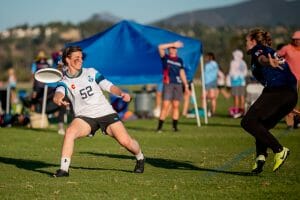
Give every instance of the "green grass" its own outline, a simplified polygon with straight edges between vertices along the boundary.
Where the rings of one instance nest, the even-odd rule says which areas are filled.
[[[300,151],[300,130],[286,131],[284,123],[281,123],[272,131],[282,144],[290,148],[291,154],[287,161],[279,171],[272,173],[273,161],[273,153],[268,157],[264,172],[257,176],[252,176],[249,172],[253,163],[254,155],[254,141],[252,137],[243,131],[239,124],[240,119],[231,119],[226,116],[226,109],[230,101],[219,106],[219,115],[209,119],[209,124],[197,128],[195,119],[181,119],[179,127],[181,131],[177,134],[171,132],[171,120],[167,120],[162,134],[154,134],[157,120],[141,120],[126,122],[126,126],[131,135],[138,140],[146,157],[145,174],[132,174],[135,162],[134,157],[108,136],[103,135],[98,132],[94,138],[86,138],[77,140],[70,170],[70,178],[51,178],[50,175],[59,167],[60,159],[60,150],[63,137],[58,135],[55,128],[48,130],[36,130],[16,128],[0,128],[0,199],[138,199],[261,199],[300,199],[300,163],[299,159]]]

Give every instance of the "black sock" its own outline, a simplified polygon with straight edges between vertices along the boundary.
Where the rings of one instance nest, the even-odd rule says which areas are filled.
[[[164,122],[164,120],[159,120],[159,121],[158,125],[157,130],[161,130]]]
[[[178,120],[173,119],[173,129],[175,130],[179,130],[177,128]]]

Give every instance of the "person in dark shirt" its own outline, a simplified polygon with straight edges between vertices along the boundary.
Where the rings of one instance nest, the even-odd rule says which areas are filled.
[[[41,69],[48,68],[50,67],[50,65],[47,60],[48,59],[44,51],[39,51],[39,52],[34,62],[32,63],[31,68],[33,84],[32,92],[31,97],[31,111],[37,112],[41,112],[42,108],[42,103],[44,94],[44,90],[45,84],[34,79],[34,76],[35,72]],[[49,94],[54,92],[49,89],[48,91],[48,95]]]
[[[28,116],[24,114],[4,114],[0,115],[0,127],[9,127],[13,126],[13,127],[17,126],[21,127],[22,126],[27,126],[30,122],[29,116]]]
[[[281,60],[277,56],[275,50],[271,49],[272,40],[269,32],[267,32],[261,29],[252,29],[246,37],[246,48],[250,56],[251,54],[251,68],[253,75],[264,87],[263,92],[250,108],[240,123],[242,127],[255,138],[256,144],[256,157],[252,172],[255,173],[259,173],[263,171],[263,167],[267,156],[267,148],[271,148],[275,155],[273,171],[278,170],[286,160],[289,153],[289,149],[281,145],[278,140],[274,137],[270,131],[281,119],[294,109],[297,101],[296,79],[285,60]]]
[[[173,131],[177,132],[178,128],[177,126],[180,115],[179,106],[180,108],[180,102],[183,96],[183,92],[182,85],[184,86],[187,92],[189,91],[188,84],[183,64],[183,60],[177,56],[177,49],[183,47],[183,43],[179,41],[175,41],[177,42],[173,42],[159,45],[158,48],[159,53],[162,60],[163,70],[163,99],[162,108],[159,119],[158,126],[156,130],[159,134],[161,132],[164,121],[168,114],[169,108],[172,104],[172,119]],[[168,54],[165,52],[168,48]]]

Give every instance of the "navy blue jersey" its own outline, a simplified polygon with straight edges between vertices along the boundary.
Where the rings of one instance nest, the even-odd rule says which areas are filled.
[[[251,70],[253,74],[253,75],[260,83],[266,87],[270,88],[275,87],[280,87],[284,86],[291,87],[296,87],[296,79],[295,77],[290,70],[289,66],[288,65],[285,61],[281,64],[280,63],[280,68],[277,67],[275,68],[271,66],[264,66],[259,63],[258,58],[262,55],[268,57],[268,53],[269,54],[273,57],[273,59],[276,54],[276,53],[272,48],[265,46],[261,45],[257,45],[250,50],[251,58]]]
[[[182,83],[182,81],[180,77],[180,70],[184,69],[183,68],[183,62],[181,58],[177,57],[170,57],[170,56],[166,54],[162,59],[163,67],[163,82],[167,84],[171,83],[180,84]]]

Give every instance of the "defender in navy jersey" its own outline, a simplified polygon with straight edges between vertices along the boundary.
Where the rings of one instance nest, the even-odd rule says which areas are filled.
[[[287,63],[283,60],[276,58],[275,51],[270,47],[272,42],[270,34],[260,29],[254,29],[246,36],[246,48],[251,57],[251,69],[255,78],[265,87],[261,95],[260,96],[247,112],[241,122],[241,126],[255,138],[256,144],[256,157],[252,172],[255,173],[262,173],[267,155],[267,148],[271,148],[275,155],[274,158],[274,162],[273,171],[278,170],[286,160],[289,153],[289,149],[282,146],[276,138],[271,134],[270,130],[285,116],[293,110],[297,102],[296,78],[294,76],[291,72]]]
[[[117,114],[103,94],[102,90],[109,92],[122,98],[125,102],[129,102],[131,98],[129,94],[122,92],[119,88],[115,86],[96,70],[93,68],[82,68],[83,55],[81,47],[71,46],[64,49],[62,57],[62,60],[67,69],[61,82],[59,82],[55,94],[53,101],[60,106],[65,106],[69,104],[69,102],[65,101],[64,97],[67,96],[73,107],[75,117],[67,129],[64,138],[61,156],[61,164],[60,169],[52,176],[57,177],[69,176],[69,168],[74,147],[74,141],[76,139],[88,136],[94,136],[95,132],[99,129],[104,133],[109,135],[118,141],[118,143],[124,147],[135,156],[137,160],[134,170],[135,173],[143,173],[144,169],[144,157],[140,147],[137,141],[131,138],[123,124],[120,120]]]
[[[163,66],[163,102],[158,124],[157,131],[159,133],[161,132],[165,118],[166,118],[170,109],[169,109],[171,104],[172,108],[173,131],[177,132],[178,130],[177,123],[178,125],[178,120],[180,116],[180,102],[183,96],[182,84],[183,84],[187,92],[189,91],[188,84],[185,73],[182,59],[177,56],[177,48],[183,47],[183,43],[179,41],[170,43],[162,44],[158,46],[159,53],[161,57]],[[165,53],[166,49],[168,49],[168,54]]]

